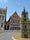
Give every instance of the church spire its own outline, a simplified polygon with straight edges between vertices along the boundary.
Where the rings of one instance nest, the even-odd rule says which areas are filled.
[[[24,13],[25,11],[25,6],[24,8]]]

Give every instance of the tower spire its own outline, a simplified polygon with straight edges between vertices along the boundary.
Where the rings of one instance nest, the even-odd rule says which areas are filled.
[[[24,8],[24,13],[25,11],[25,6]]]

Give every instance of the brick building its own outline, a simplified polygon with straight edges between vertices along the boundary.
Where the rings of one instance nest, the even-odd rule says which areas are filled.
[[[17,13],[18,12],[14,12],[12,16],[11,16],[6,24],[7,24],[6,27],[7,30],[19,30],[20,28],[20,18]]]

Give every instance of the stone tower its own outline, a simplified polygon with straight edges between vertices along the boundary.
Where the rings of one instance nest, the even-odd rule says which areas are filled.
[[[28,20],[28,12],[25,11],[25,7],[23,13],[22,11],[21,20],[21,25],[22,23],[21,28],[22,37],[24,38],[28,38],[28,22],[27,24]]]

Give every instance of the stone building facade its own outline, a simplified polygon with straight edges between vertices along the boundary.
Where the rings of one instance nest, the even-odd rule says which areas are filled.
[[[4,30],[5,23],[6,19],[6,8],[0,8],[0,30],[4,29],[2,30]]]

